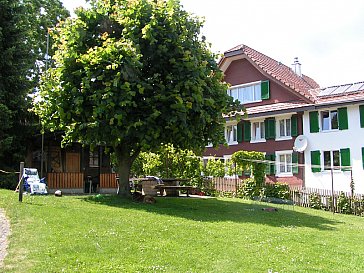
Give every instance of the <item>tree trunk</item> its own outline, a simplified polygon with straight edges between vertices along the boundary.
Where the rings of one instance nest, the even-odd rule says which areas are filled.
[[[119,176],[118,193],[119,196],[124,197],[129,197],[130,195],[130,189],[129,178],[131,166],[137,155],[135,154],[131,155],[131,152],[126,145],[120,145],[115,148],[115,152],[117,160],[117,168]]]

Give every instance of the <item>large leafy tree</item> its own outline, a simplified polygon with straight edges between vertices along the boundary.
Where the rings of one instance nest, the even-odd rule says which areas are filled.
[[[44,123],[53,129],[59,129],[65,132],[64,143],[75,141],[93,146],[102,144],[111,147],[116,156],[117,166],[119,174],[119,195],[129,195],[129,174],[131,165],[140,152],[158,149],[162,144],[171,143],[177,148],[199,150],[210,142],[217,144],[223,140],[222,113],[228,111],[228,107],[233,106],[232,100],[226,93],[227,86],[222,82],[222,75],[215,61],[216,56],[212,54],[207,43],[200,33],[201,22],[181,8],[179,1],[145,0],[105,0],[103,1],[91,1],[89,9],[80,9],[76,12],[77,17],[58,26],[53,33],[57,49],[54,56],[55,66],[47,72],[47,81],[43,81],[40,98],[40,103],[36,105],[36,111]]]
[[[29,138],[34,131],[32,126],[33,122],[33,116],[27,111],[31,106],[31,101],[28,97],[35,89],[38,83],[37,78],[44,66],[47,36],[47,28],[55,25],[58,20],[69,15],[68,11],[63,8],[59,0],[0,0],[0,117],[0,168],[5,169],[12,169],[17,165],[20,160],[24,160],[25,150]]]

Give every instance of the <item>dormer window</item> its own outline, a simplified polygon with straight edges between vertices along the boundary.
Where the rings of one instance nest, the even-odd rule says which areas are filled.
[[[261,101],[265,99],[269,99],[269,81],[259,81],[250,83],[246,84],[243,84],[231,87],[227,92],[234,100],[238,100],[243,104],[257,102]]]

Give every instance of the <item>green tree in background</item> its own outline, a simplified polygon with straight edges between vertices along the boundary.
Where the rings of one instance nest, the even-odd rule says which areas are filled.
[[[26,146],[29,145],[29,139],[34,133],[34,117],[28,110],[31,106],[31,101],[28,96],[35,91],[38,81],[38,76],[44,68],[44,64],[48,27],[54,26],[58,20],[69,15],[68,11],[64,9],[59,0],[26,0],[22,1],[8,0],[0,0],[0,118],[0,169],[12,170],[18,166],[19,161],[24,160]]]
[[[223,76],[216,63],[216,55],[212,54],[206,41],[200,34],[201,22],[181,8],[179,1],[125,0],[113,1],[90,1],[90,9],[80,9],[76,12],[77,18],[67,21],[56,29],[53,34],[57,49],[54,56],[55,66],[49,70],[48,80],[43,82],[41,90],[41,101],[35,108],[43,123],[53,130],[59,129],[65,132],[64,143],[75,141],[93,146],[101,144],[111,147],[115,154],[119,176],[119,195],[128,195],[130,190],[128,181],[132,163],[142,151],[155,151],[164,143],[172,143],[176,148],[200,151],[209,143],[217,144],[223,140],[223,125],[222,112],[228,112],[234,105],[232,99],[226,92],[227,86],[222,81]]]

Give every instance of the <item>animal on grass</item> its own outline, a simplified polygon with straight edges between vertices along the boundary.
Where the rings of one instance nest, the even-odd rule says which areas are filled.
[[[262,208],[263,211],[274,212],[278,211],[278,209],[276,208],[269,207],[267,208]]]

